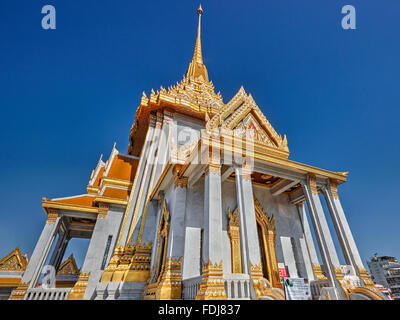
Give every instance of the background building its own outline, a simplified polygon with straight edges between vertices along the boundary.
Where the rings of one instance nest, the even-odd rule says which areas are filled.
[[[400,264],[398,260],[394,257],[388,256],[374,256],[371,261],[367,262],[371,273],[372,279],[376,284],[379,284],[391,290],[394,300],[400,300]]]

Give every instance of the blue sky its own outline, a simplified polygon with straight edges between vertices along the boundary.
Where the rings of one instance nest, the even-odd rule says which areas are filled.
[[[399,157],[400,45],[398,34],[400,27],[400,4],[397,0],[375,1],[262,0],[236,1],[207,0],[201,2],[204,10],[202,34],[203,56],[210,78],[227,103],[242,85],[252,95],[278,133],[287,134],[291,159],[334,171],[350,171],[348,182],[339,187],[339,194],[351,228],[364,261],[374,254],[400,256],[399,211],[398,201]],[[166,87],[180,81],[191,59],[195,40],[198,1],[64,0],[0,1],[0,105],[1,109],[0,126],[0,258],[20,244],[22,251],[31,254],[46,219],[41,204],[41,197],[60,197],[84,193],[87,183],[101,153],[108,157],[115,140],[120,151],[127,152],[129,132],[143,90],[148,94],[152,88]],[[47,4],[54,5],[57,11],[57,30],[41,29],[41,7]],[[348,3],[356,7],[357,30],[341,29],[341,8]],[[78,265],[84,259],[78,255]]]

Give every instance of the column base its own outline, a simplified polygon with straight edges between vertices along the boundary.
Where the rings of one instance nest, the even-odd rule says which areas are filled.
[[[202,279],[199,290],[196,297],[196,300],[226,300],[227,298],[224,285],[222,263],[222,259],[219,264],[215,263],[213,264],[209,259],[208,264],[203,266],[202,273]]]
[[[68,296],[67,300],[83,300],[86,289],[90,275],[90,273],[80,273],[78,280],[70,292]]]
[[[144,298],[145,299],[165,300],[180,299],[182,298],[182,293],[181,276],[182,258],[177,259],[173,259],[170,257],[165,264],[163,273],[158,282],[148,286],[146,294]]]

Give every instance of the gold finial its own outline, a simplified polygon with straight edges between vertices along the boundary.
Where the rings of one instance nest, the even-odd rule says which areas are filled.
[[[208,82],[208,75],[207,70],[204,64],[203,64],[201,44],[201,17],[203,13],[203,9],[200,5],[197,11],[198,15],[198,26],[196,42],[192,60],[186,73],[186,77],[192,77],[196,80],[202,80]]]

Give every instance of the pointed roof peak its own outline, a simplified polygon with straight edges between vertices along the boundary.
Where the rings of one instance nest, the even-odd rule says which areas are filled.
[[[197,80],[209,81],[208,78],[208,73],[206,68],[203,62],[202,54],[201,41],[201,17],[203,13],[203,10],[200,3],[200,5],[197,11],[198,17],[198,25],[196,41],[193,55],[192,60],[190,64],[186,73],[186,77],[191,77]]]

